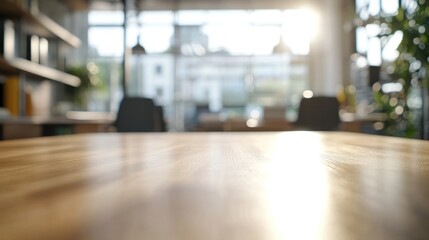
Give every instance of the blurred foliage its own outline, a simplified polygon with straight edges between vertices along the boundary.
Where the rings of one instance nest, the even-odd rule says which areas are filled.
[[[422,107],[410,106],[409,101],[410,92],[414,89],[422,89],[420,96],[423,102],[423,93],[428,94],[429,58],[429,0],[409,0],[407,1],[399,1],[399,8],[396,14],[387,14],[382,12],[376,16],[372,16],[365,20],[361,20],[362,25],[371,23],[378,24],[381,28],[379,36],[382,44],[386,44],[395,33],[402,33],[402,39],[398,47],[398,56],[394,62],[388,63],[383,62],[383,69],[392,77],[393,82],[402,84],[403,88],[400,92],[388,93],[383,91],[379,82],[379,86],[373,86],[375,101],[380,112],[386,113],[387,118],[384,124],[385,134],[397,136],[415,138],[419,136],[421,125]]]
[[[75,105],[79,110],[86,110],[86,106],[88,101],[89,96],[92,90],[96,89],[103,88],[103,82],[100,77],[99,70],[98,66],[95,63],[91,62],[85,65],[78,65],[72,66],[66,69],[66,72],[72,75],[79,77],[82,83],[77,87],[67,87],[66,91],[69,98]]]

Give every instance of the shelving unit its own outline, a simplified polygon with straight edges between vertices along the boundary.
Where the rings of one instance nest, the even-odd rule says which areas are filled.
[[[80,85],[80,79],[77,77],[63,72],[52,68],[35,63],[25,59],[20,58],[6,59],[0,56],[0,71],[8,75],[13,74],[15,75],[23,72],[29,75],[52,80],[76,87]]]
[[[78,77],[69,74],[57,68],[62,68],[62,62],[59,49],[66,46],[77,48],[81,46],[81,40],[66,29],[42,13],[38,11],[37,1],[19,1],[3,0],[0,6],[0,17],[5,25],[8,21],[8,30],[3,27],[2,51],[0,51],[0,75],[9,77],[19,78],[19,87],[12,92],[18,92],[13,96],[18,96],[19,116],[24,117],[27,102],[25,90],[26,83],[28,79],[35,81],[49,80],[76,87],[80,85],[81,81]],[[41,56],[41,44],[37,42],[36,60],[28,56],[32,50],[32,39],[34,36],[38,41],[43,38],[44,41],[49,42],[49,50],[46,50],[46,56],[52,58],[52,64],[49,64],[45,61],[39,60],[39,53]],[[13,90],[4,90],[8,92]]]
[[[63,41],[76,48],[80,47],[81,43],[80,39],[52,20],[50,18],[39,12],[33,12],[29,9],[24,6],[22,6],[15,2],[9,1],[2,1],[0,9],[0,16],[8,18],[16,18],[23,19],[27,25],[25,30],[33,33],[39,36],[44,37],[58,37]]]

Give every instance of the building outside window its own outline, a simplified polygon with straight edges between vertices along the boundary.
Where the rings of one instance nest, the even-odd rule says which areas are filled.
[[[159,105],[163,105],[170,130],[178,131],[193,130],[203,118],[209,116],[221,119],[230,118],[247,118],[251,112],[259,111],[259,117],[264,118],[264,112],[272,108],[284,108],[284,118],[295,121],[302,92],[309,87],[309,62],[311,30],[311,17],[308,11],[295,9],[293,10],[216,10],[158,11],[130,12],[127,18],[127,48],[136,45],[138,37],[141,45],[145,47],[147,54],[131,57],[131,75],[128,89],[129,95],[151,97]],[[121,9],[117,11],[90,11],[89,16],[89,32],[90,58],[99,65],[108,77],[109,111],[115,111],[122,96],[122,87],[120,82],[124,35],[122,26],[124,19]],[[287,47],[282,52],[273,54],[274,47],[283,45]]]

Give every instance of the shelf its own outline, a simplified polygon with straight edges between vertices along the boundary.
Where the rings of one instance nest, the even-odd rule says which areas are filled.
[[[109,131],[114,121],[114,114],[108,113],[89,112],[88,115],[97,115],[99,118],[76,119],[72,119],[65,117],[14,117],[0,118],[0,140],[15,139],[58,135],[74,133],[92,133]]]
[[[68,112],[67,116],[45,117],[41,116],[27,117],[10,117],[0,118],[0,125],[5,124],[21,124],[44,125],[52,125],[81,124],[110,124],[116,119],[116,114],[109,112]],[[68,117],[69,113],[72,118]]]
[[[0,56],[0,70],[7,74],[18,74],[21,72],[25,72],[29,74],[59,82],[72,86],[76,87],[80,85],[81,81],[78,77],[74,76],[52,68],[45,66],[20,58],[6,59]]]
[[[59,1],[63,1],[71,10],[76,11],[84,11],[88,10],[88,4],[89,6],[88,0],[57,0]]]
[[[31,25],[31,31],[36,31],[38,35],[46,37],[55,36],[59,38],[63,41],[76,48],[78,48],[81,44],[81,40],[77,37],[55,22],[45,15],[41,13],[37,12],[31,12],[26,8],[22,6],[17,3],[3,0],[1,4],[0,11],[0,16],[14,18],[20,17],[24,18],[25,22]]]

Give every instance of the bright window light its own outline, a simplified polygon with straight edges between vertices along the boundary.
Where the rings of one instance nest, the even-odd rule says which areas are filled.
[[[170,11],[146,11],[148,12],[144,12],[139,15],[139,19],[140,23],[145,24],[173,24],[174,22],[174,13]]]
[[[368,40],[368,53],[367,51],[368,64],[372,66],[380,66],[382,62],[381,55],[381,46],[380,39],[377,37],[373,37]]]
[[[382,91],[385,93],[399,92],[403,90],[403,85],[399,83],[386,83],[382,85]]]
[[[94,49],[97,55],[102,56],[123,56],[123,47],[124,43],[123,34],[123,29],[120,27],[90,27],[88,33],[88,38],[90,47]]]
[[[394,61],[398,56],[399,55],[397,49],[402,40],[403,34],[402,32],[398,31],[391,36],[391,37],[388,42],[383,49],[382,56],[384,60],[389,61]]]
[[[164,25],[156,26],[150,25],[148,26],[143,26],[140,30],[141,43],[146,49],[148,53],[157,52],[162,52],[167,51],[170,47],[171,43],[171,39],[174,33],[174,27],[170,25]],[[128,38],[130,40],[137,40]],[[134,46],[133,44],[128,46]]]
[[[388,14],[392,14],[392,15],[396,13],[399,7],[399,3],[398,1],[386,0],[382,0],[381,3],[382,8],[383,12]]]
[[[207,52],[225,51],[234,55],[270,55],[282,35],[284,43],[291,49],[293,54],[302,55],[308,55],[310,50],[310,41],[317,29],[317,22],[316,15],[308,9],[296,9],[292,10],[259,10],[251,11],[243,10],[181,11],[177,12],[177,24],[187,26],[200,26],[201,36],[206,35],[208,40]],[[136,44],[137,37],[140,32],[141,42],[148,52],[165,52],[171,47],[174,31],[174,13],[169,11],[156,11],[154,12],[142,12],[139,17],[141,27],[137,28],[137,22],[135,17],[129,19],[133,24],[128,27],[127,34],[127,45],[132,46]],[[120,56],[123,52],[121,48],[123,35],[117,28],[108,26],[104,27],[93,26],[89,31],[89,44],[102,56]],[[113,25],[123,23],[123,14],[119,11],[90,11],[89,16],[90,25]]]
[[[375,37],[379,35],[380,33],[380,26],[377,24],[368,24],[368,26],[367,24],[365,28],[366,30],[366,34],[370,37]]]
[[[115,25],[123,24],[124,20],[124,15],[122,11],[90,11],[88,15],[88,21],[90,25],[98,24],[100,25],[117,24]]]
[[[379,14],[381,6],[380,8],[380,1],[370,1],[369,4],[369,13],[373,16],[375,16]],[[389,0],[391,1],[393,0]]]
[[[356,46],[357,52],[362,53],[362,54],[366,53],[368,47],[367,44],[367,38],[368,38],[366,30],[364,27],[358,27],[356,30]]]
[[[285,10],[282,23],[282,33],[284,41],[291,49],[294,54],[303,55],[308,55],[310,48],[310,43],[311,39],[317,31],[317,17],[315,13],[309,10],[305,9],[301,9],[299,10]]]

